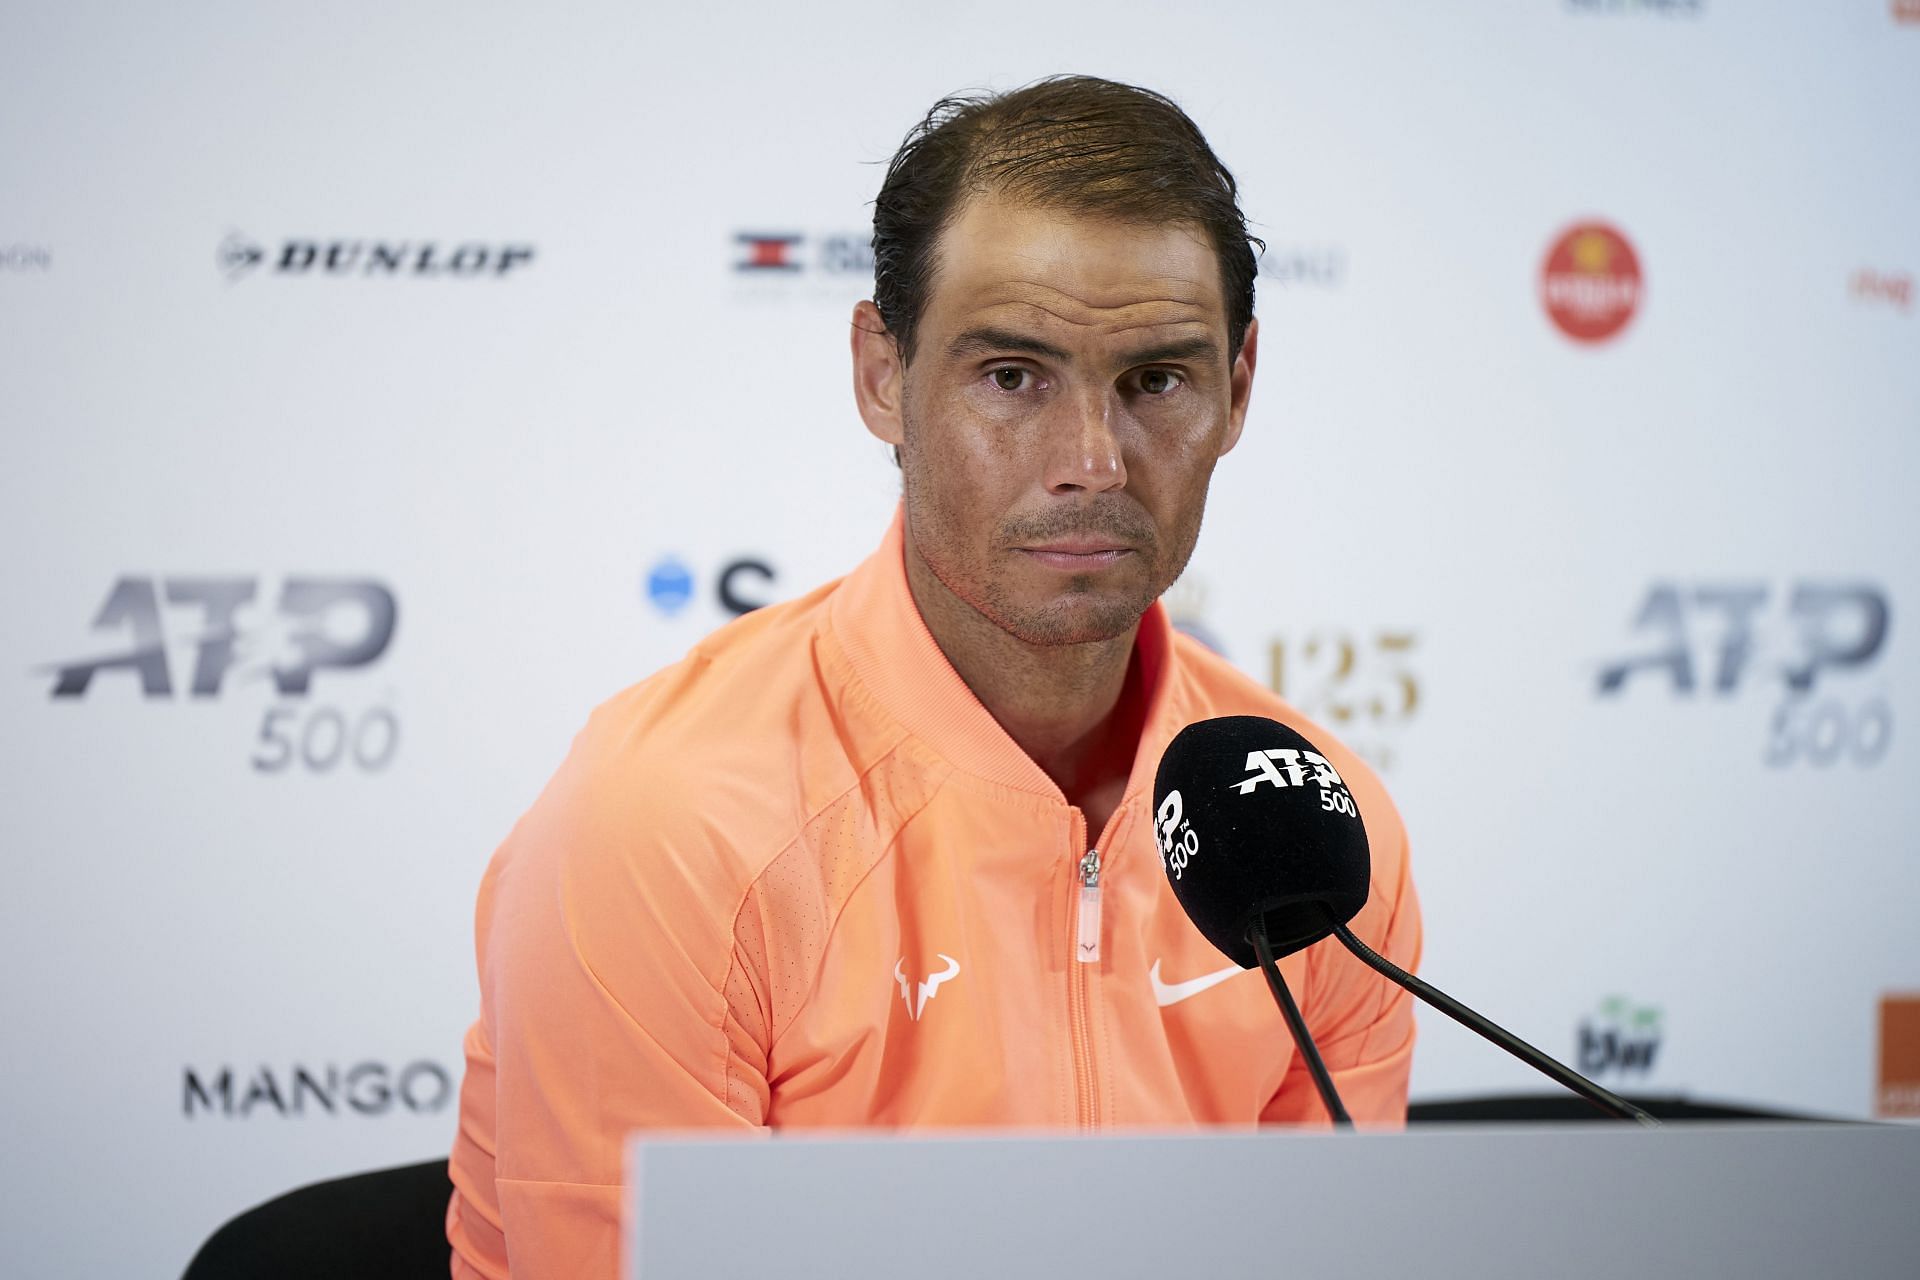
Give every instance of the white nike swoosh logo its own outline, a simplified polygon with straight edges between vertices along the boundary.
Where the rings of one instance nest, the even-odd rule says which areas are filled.
[[[1172,984],[1164,983],[1161,977],[1161,962],[1156,958],[1151,968],[1149,976],[1153,987],[1156,1004],[1161,1007],[1166,1007],[1192,997],[1228,979],[1246,971],[1236,965],[1183,982]]]

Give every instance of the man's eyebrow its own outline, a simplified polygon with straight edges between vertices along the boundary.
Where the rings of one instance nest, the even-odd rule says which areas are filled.
[[[1146,364],[1194,361],[1210,362],[1218,359],[1219,347],[1211,337],[1201,336],[1178,340],[1136,350],[1124,356],[1121,361],[1129,367]]]
[[[1042,340],[1015,332],[991,327],[976,327],[962,332],[949,344],[948,353],[952,358],[961,359],[1003,352],[1017,352],[1050,358],[1067,364],[1073,359],[1069,353]],[[1122,363],[1129,367],[1146,364],[1217,360],[1219,347],[1211,337],[1199,336],[1164,343],[1135,350],[1122,357]]]
[[[990,327],[976,327],[962,332],[949,344],[948,353],[951,357],[960,359],[1008,351],[1037,355],[1063,362],[1070,362],[1071,358],[1067,352],[1039,339],[1009,331]]]

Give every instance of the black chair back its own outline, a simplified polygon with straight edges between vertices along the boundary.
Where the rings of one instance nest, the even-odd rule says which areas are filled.
[[[443,1280],[449,1275],[450,1250],[443,1228],[452,1188],[445,1159],[339,1178],[297,1189],[242,1213],[210,1236],[187,1267],[183,1280]]]

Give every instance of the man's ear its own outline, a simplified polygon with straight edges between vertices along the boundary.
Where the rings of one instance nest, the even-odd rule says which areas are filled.
[[[893,336],[888,332],[877,308],[872,301],[861,301],[854,307],[850,330],[854,392],[858,409],[869,432],[882,441],[898,447],[904,442],[903,412],[904,368]]]
[[[1229,428],[1220,451],[1223,455],[1234,447],[1241,435],[1250,398],[1254,372],[1257,360],[1258,318],[1250,318],[1242,343],[1230,370]]]

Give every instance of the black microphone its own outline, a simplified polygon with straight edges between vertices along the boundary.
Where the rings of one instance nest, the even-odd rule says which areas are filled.
[[[1296,731],[1262,716],[1230,716],[1196,722],[1183,729],[1166,748],[1155,778],[1155,832],[1170,887],[1197,929],[1226,956],[1246,969],[1260,965],[1334,1123],[1347,1123],[1345,1110],[1273,961],[1331,935],[1372,968],[1612,1115],[1657,1127],[1653,1117],[1543,1053],[1377,954],[1345,926],[1367,902],[1370,890],[1370,854],[1362,819],[1351,792],[1330,761]]]
[[[1349,791],[1330,762],[1295,731],[1263,717],[1233,716],[1197,722],[1180,731],[1164,752],[1155,779],[1155,827],[1164,869],[1177,899],[1197,929],[1227,957],[1247,969],[1259,964],[1326,1108],[1337,1127],[1352,1123],[1274,960],[1323,939],[1363,908],[1369,893],[1370,857],[1365,830]]]

